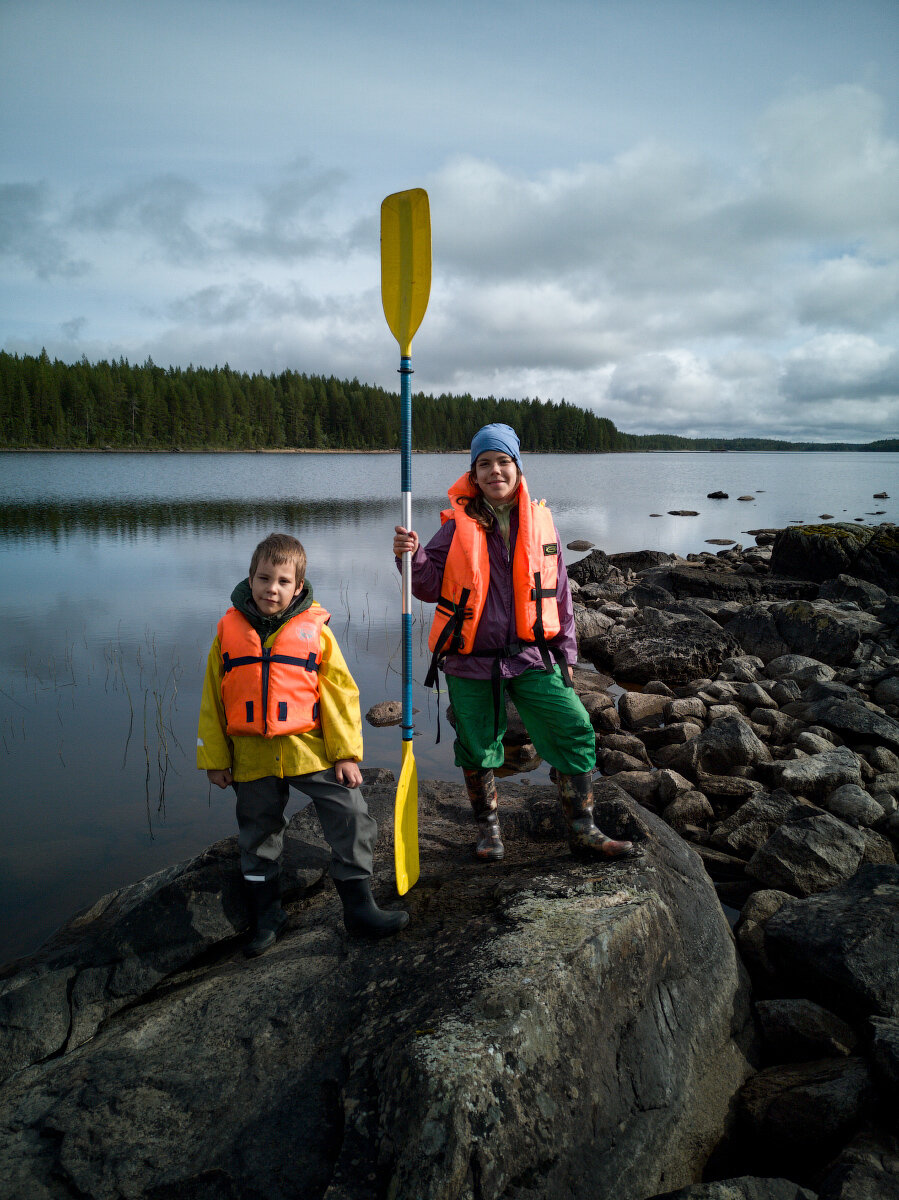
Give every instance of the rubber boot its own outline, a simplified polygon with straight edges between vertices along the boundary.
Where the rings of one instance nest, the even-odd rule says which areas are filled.
[[[474,852],[476,858],[483,861],[498,861],[504,857],[504,848],[501,838],[497,810],[498,800],[493,769],[462,769],[468,795],[478,826],[478,839]]]
[[[607,837],[594,823],[594,807],[592,778],[590,773],[571,775],[557,773],[557,786],[565,818],[569,828],[569,843],[573,854],[580,856],[595,856],[611,859],[637,857],[643,853],[629,841],[618,841]]]
[[[278,875],[272,879],[261,881],[245,880],[249,904],[254,930],[253,936],[243,951],[247,957],[258,957],[273,945],[282,931],[287,920],[287,915],[282,908],[280,900],[280,880]]]
[[[372,895],[370,877],[345,880],[333,879],[343,905],[343,918],[348,934],[372,938],[380,938],[395,934],[409,923],[409,914],[404,910],[383,910],[378,907]]]

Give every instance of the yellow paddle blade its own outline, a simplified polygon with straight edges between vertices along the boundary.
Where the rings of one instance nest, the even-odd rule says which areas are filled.
[[[420,870],[418,836],[418,781],[411,739],[403,741],[401,772],[396,795],[394,819],[395,871],[398,894],[403,895],[418,881]]]
[[[381,287],[383,308],[388,325],[399,344],[402,356],[410,356],[412,338],[420,325],[428,305],[431,282],[431,232],[428,194],[422,188],[391,194],[381,204]]]

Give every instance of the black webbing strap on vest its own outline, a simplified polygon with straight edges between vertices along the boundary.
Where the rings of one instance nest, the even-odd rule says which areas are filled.
[[[222,653],[224,675],[238,667],[262,663],[262,709],[264,730],[267,729],[267,704],[270,664],[275,663],[296,666],[311,672],[320,672],[320,664],[312,652],[305,658],[274,653],[269,649],[263,647],[260,655],[232,657],[226,652]],[[247,702],[247,722],[252,723],[252,702]],[[283,716],[279,713],[279,719],[286,720],[286,710]]]
[[[425,687],[438,689],[438,670],[448,654],[457,651],[462,645],[462,627],[465,620],[471,618],[472,610],[466,605],[472,589],[462,588],[458,604],[440,594],[435,611],[448,615],[448,619],[438,637],[424,682]],[[439,744],[441,736],[440,719],[440,707],[438,698],[437,709],[437,732],[436,743]]]

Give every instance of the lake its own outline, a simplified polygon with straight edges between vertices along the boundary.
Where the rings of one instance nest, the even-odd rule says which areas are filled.
[[[232,793],[211,790],[194,765],[197,711],[205,661],[217,622],[258,541],[272,530],[293,532],[305,545],[314,595],[332,614],[332,624],[361,690],[363,712],[379,700],[401,698],[400,587],[389,546],[400,511],[399,455],[0,453],[0,611],[8,632],[0,647],[0,742],[4,836],[0,848],[0,961],[28,952],[73,913],[109,891],[199,852],[211,842],[235,832]],[[824,512],[844,520],[899,521],[899,501],[873,501],[874,492],[899,493],[895,453],[664,453],[623,455],[532,455],[524,461],[531,496],[548,500],[564,543],[583,537],[609,553],[648,548],[684,554],[712,549],[705,539],[726,537],[752,545],[746,530],[813,521]],[[423,541],[436,531],[448,486],[468,467],[465,454],[413,456],[413,515]],[[419,683],[415,690],[416,726],[415,756],[420,778],[454,778],[451,731],[444,720],[441,745],[436,745],[436,700]],[[365,765],[400,769],[401,740],[398,728],[375,729],[365,724]],[[423,680],[429,614],[416,603],[414,675]],[[671,509],[698,509],[698,517],[669,517]],[[726,502],[706,499],[716,489],[730,493]],[[566,563],[582,556],[566,550]]]

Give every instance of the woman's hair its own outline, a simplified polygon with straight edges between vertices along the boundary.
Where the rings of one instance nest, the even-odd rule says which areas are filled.
[[[493,527],[495,518],[478,484],[475,470],[473,466],[468,477],[475,490],[474,496],[457,497],[456,503],[464,508],[465,514],[475,521],[488,533]],[[520,484],[522,473],[520,468],[516,463],[516,472],[517,476],[516,485]]]

